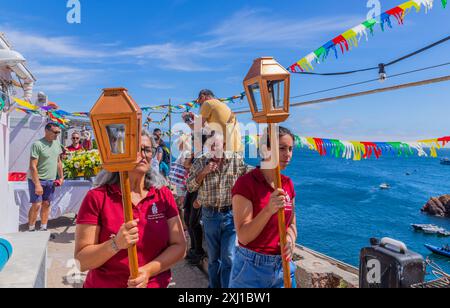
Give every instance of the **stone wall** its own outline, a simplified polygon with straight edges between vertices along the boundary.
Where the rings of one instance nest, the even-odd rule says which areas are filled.
[[[332,258],[301,246],[298,245],[294,253],[294,262],[296,263],[297,267],[295,275],[297,286],[299,288],[305,289],[310,288],[359,288],[359,269]],[[201,268],[206,273],[208,272],[207,259],[204,259]]]
[[[297,266],[297,269],[295,274],[298,288],[359,288],[359,282],[358,269],[339,261],[326,256],[304,247],[298,246],[295,252],[294,260]]]

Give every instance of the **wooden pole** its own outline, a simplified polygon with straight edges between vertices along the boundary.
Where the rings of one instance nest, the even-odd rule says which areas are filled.
[[[120,179],[124,212],[125,224],[133,220],[134,220],[133,213],[132,203],[131,198],[131,192],[129,176],[128,172],[120,172]],[[137,249],[136,244],[128,249],[128,253],[129,263],[131,278],[136,279],[139,274],[139,266],[137,253]]]
[[[172,155],[171,151],[172,147],[172,106],[171,99],[169,99],[169,146],[168,146],[170,154],[170,163],[169,168],[171,167],[172,163]]]
[[[280,239],[280,245],[282,260],[284,279],[284,285],[286,289],[292,288],[291,276],[289,263],[286,259],[286,256],[284,252],[287,243],[285,209],[283,208],[278,211],[278,223]],[[275,189],[282,189],[282,186],[279,155],[279,146],[278,125],[273,123],[274,124],[269,124],[269,131],[271,150],[271,159],[277,164],[274,170]]]

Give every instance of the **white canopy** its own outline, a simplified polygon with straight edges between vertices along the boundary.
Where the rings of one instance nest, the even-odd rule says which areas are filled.
[[[23,82],[23,86],[24,94],[23,99],[27,101],[31,101],[33,86],[36,79],[25,65],[25,58],[21,54],[16,51],[13,51],[11,45],[6,38],[4,33],[0,33],[0,71],[2,71],[2,77],[5,78],[8,72],[14,72]],[[10,75],[8,79],[10,81]]]

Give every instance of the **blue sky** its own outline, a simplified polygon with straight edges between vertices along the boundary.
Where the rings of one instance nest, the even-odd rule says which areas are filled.
[[[242,92],[242,81],[254,58],[270,55],[287,67],[337,35],[365,20],[368,10],[364,0],[282,1],[251,0],[240,1],[171,0],[159,1],[80,0],[82,11],[81,24],[67,24],[67,0],[13,1],[0,0],[2,11],[0,18],[0,29],[28,60],[28,65],[37,78],[36,90],[42,90],[66,111],[88,111],[98,98],[103,87],[125,86],[141,106],[166,104],[170,97],[175,105],[194,99],[201,88],[211,88],[222,98]],[[329,103],[318,106],[293,109],[290,120],[286,124],[298,134],[317,137],[375,141],[412,140],[450,135],[449,119],[450,105],[449,82],[436,85]],[[329,72],[362,68],[391,60],[441,39],[449,34],[450,8],[442,9],[440,0],[436,0],[432,12],[408,15],[404,26],[398,26],[394,20],[394,28],[382,33],[378,27],[373,38],[338,59],[331,58],[315,68],[317,72]],[[292,76],[291,95],[300,95],[349,83],[376,78],[376,71],[343,77]],[[450,42],[416,57],[405,61],[388,69],[388,75],[450,61]],[[386,86],[449,74],[449,66],[443,68],[397,78],[387,81]],[[317,98],[379,87],[379,82],[306,98]],[[400,4],[403,0],[383,0],[382,6],[383,11]],[[241,122],[249,122],[249,116],[240,116]],[[232,107],[241,110],[246,103]],[[156,121],[160,115],[153,115]],[[292,99],[297,102],[303,99]]]

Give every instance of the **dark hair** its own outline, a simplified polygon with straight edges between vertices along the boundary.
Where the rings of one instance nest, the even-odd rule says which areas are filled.
[[[160,132],[162,132],[162,130],[158,128],[156,128],[153,130],[153,134]]]
[[[291,136],[294,142],[295,142],[295,135],[287,128],[280,126],[279,127],[279,138],[283,137],[287,135]],[[270,148],[270,136],[268,136],[267,141],[267,147]]]
[[[52,128],[56,127],[60,128],[59,127],[56,123],[51,122],[49,123],[45,126],[45,130],[47,130],[47,131],[52,129]]]
[[[213,130],[209,132],[207,132],[204,134],[203,135],[203,139],[201,139],[205,141],[202,143],[204,143],[208,140],[216,136],[216,132],[217,131]]]
[[[204,95],[204,96],[209,97],[215,98],[215,96],[213,92],[214,91],[212,91],[208,89],[205,89],[201,90],[198,96],[198,98],[199,98]]]

